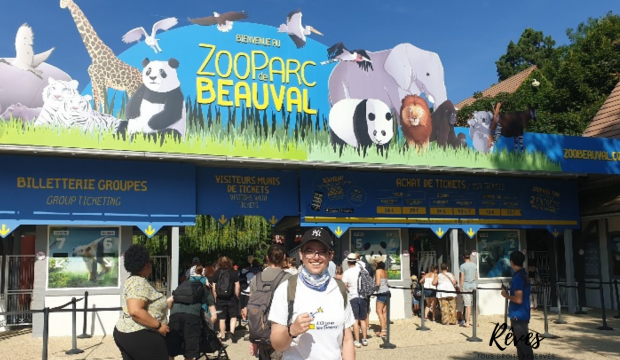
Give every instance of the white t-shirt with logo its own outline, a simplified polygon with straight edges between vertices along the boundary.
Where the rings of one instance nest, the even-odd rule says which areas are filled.
[[[358,284],[360,272],[361,268],[357,265],[349,268],[343,274],[342,281],[348,286],[349,300],[359,297],[358,290]]]
[[[341,359],[343,339],[343,331],[354,325],[355,320],[349,303],[345,309],[343,297],[335,281],[331,279],[325,292],[319,292],[306,287],[302,281],[298,280],[291,323],[302,313],[308,313],[315,318],[311,323],[314,328],[292,340],[290,347],[283,354],[283,360],[299,360],[303,359],[314,360],[332,360]],[[287,327],[288,311],[288,303],[287,299],[288,285],[288,279],[275,290],[268,320]]]

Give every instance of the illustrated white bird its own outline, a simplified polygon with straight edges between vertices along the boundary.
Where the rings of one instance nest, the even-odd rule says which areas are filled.
[[[287,15],[286,24],[281,24],[277,32],[283,33],[287,33],[293,41],[298,48],[303,48],[306,43],[306,36],[311,34],[313,32],[317,34],[322,36],[323,34],[315,29],[311,26],[302,26],[302,14],[300,10],[296,10],[291,12]]]
[[[533,79],[532,85],[533,87],[537,87],[540,86],[540,82],[535,79]]]
[[[219,31],[226,32],[230,31],[232,29],[234,21],[242,20],[248,18],[249,16],[246,12],[243,11],[239,12],[229,12],[222,14],[215,12],[213,16],[192,19],[188,19],[191,23],[200,25],[205,26],[211,26],[217,24],[217,28]]]
[[[18,30],[16,34],[15,42],[16,58],[10,63],[4,59],[0,59],[0,63],[4,63],[32,73],[41,79],[42,70],[35,69],[50,56],[54,49],[54,47],[40,54],[34,54],[33,43],[34,45],[34,34],[31,27],[25,22]]]
[[[367,51],[359,49],[351,51],[346,48],[342,42],[340,42],[327,49],[328,55],[328,60],[320,63],[323,65],[338,61],[342,61],[357,62],[360,68],[367,72],[369,69],[374,71],[372,64],[372,60],[368,54]]]
[[[170,17],[161,20],[155,23],[152,28],[150,36],[143,27],[138,27],[133,29],[128,32],[122,37],[122,41],[126,43],[130,43],[136,41],[140,41],[143,35],[145,37],[145,43],[153,49],[156,53],[163,52],[158,43],[159,39],[155,38],[157,31],[164,31],[169,29],[173,27],[179,23],[176,17]]]

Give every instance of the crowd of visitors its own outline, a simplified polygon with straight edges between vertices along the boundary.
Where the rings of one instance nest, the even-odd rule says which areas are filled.
[[[215,264],[202,264],[196,256],[177,287],[168,298],[147,281],[153,266],[148,250],[142,245],[131,245],[124,254],[124,267],[130,273],[122,293],[122,313],[116,325],[113,336],[124,360],[152,359],[156,360],[173,359],[181,354],[186,360],[198,358],[203,351],[202,343],[211,335],[219,345],[227,341],[239,342],[234,330],[247,329],[250,354],[262,360],[339,358],[354,360],[356,347],[368,346],[370,297],[376,297],[376,311],[380,327],[375,336],[387,337],[387,310],[390,294],[386,264],[379,260],[370,264],[357,253],[349,253],[345,259],[346,269],[333,262],[334,253],[331,237],[326,229],[314,228],[304,234],[299,251],[300,265],[295,257],[287,258],[283,246],[274,244],[269,247],[264,264],[250,256],[242,267],[235,266],[230,258],[222,255]],[[446,325],[470,326],[474,304],[470,291],[477,288],[477,269],[469,251],[464,251],[458,277],[453,274],[446,263],[432,264],[428,273],[422,272],[411,275],[412,311],[414,315]],[[539,280],[535,267],[523,268],[525,254],[515,251],[509,258],[514,272],[510,290],[500,293],[510,301],[509,313],[515,335],[528,333],[530,307],[536,309],[536,299],[531,293]],[[531,348],[518,347],[519,356],[531,355]],[[425,300],[423,314],[421,308],[422,293]]]
[[[470,259],[471,253],[465,249],[463,256],[463,262],[459,268],[459,278],[449,271],[449,267],[445,262],[439,265],[431,264],[428,273],[421,271],[419,279],[415,274],[411,276],[411,282],[412,310],[413,316],[422,317],[430,321],[440,322],[444,325],[459,325],[463,327],[470,326],[473,299],[470,291],[477,288],[477,267]],[[424,314],[421,314],[421,304],[422,292],[424,292]]]
[[[147,249],[140,245],[133,245],[124,253],[124,266],[131,275],[126,281],[122,296],[123,312],[115,328],[114,338],[124,360],[155,359],[171,359],[181,354],[186,360],[198,358],[203,350],[201,344],[208,335],[203,329],[211,329],[218,342],[238,341],[235,330],[247,329],[250,354],[262,360],[339,358],[350,360],[355,358],[355,347],[368,346],[370,295],[376,296],[376,310],[381,329],[374,335],[383,337],[387,336],[388,274],[385,263],[380,261],[369,264],[356,253],[349,254],[346,259],[347,269],[335,264],[332,240],[327,230],[317,228],[305,232],[299,252],[300,265],[295,257],[287,258],[283,247],[277,244],[270,246],[264,264],[250,256],[247,262],[238,268],[227,255],[220,257],[215,264],[202,264],[199,257],[194,257],[190,266],[179,280],[179,285],[168,298],[149,283],[148,279],[152,270],[152,261]],[[267,337],[256,330],[257,318],[254,309],[257,305],[266,311],[261,316],[267,322]],[[262,306],[263,299],[269,299],[267,306]],[[318,341],[321,347],[311,345]],[[261,298],[261,294],[272,295]]]

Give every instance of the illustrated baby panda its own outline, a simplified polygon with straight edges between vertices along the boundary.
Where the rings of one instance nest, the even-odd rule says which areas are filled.
[[[475,111],[472,118],[467,121],[470,127],[470,137],[472,140],[472,144],[475,150],[479,152],[486,153],[491,152],[493,148],[489,148],[489,136],[491,136],[491,132],[490,128],[493,118],[493,112],[489,111]]]
[[[393,260],[388,254],[387,249],[387,243],[382,241],[378,244],[372,244],[368,243],[368,242],[364,244],[364,258],[367,263],[373,266],[378,262],[384,262],[386,269],[397,270],[401,267],[395,268],[391,268]]]
[[[359,155],[361,149],[365,157],[368,147],[376,144],[379,151],[383,154],[383,148],[389,144],[394,134],[394,125],[393,116],[388,105],[379,100],[373,99],[343,99],[334,104],[329,113],[329,118],[330,136],[334,152],[337,152],[339,146],[339,155],[342,156],[343,148],[345,144],[357,148]]]
[[[179,142],[184,139],[186,132],[186,113],[184,96],[181,90],[181,85],[176,70],[179,66],[178,60],[171,58],[167,61],[151,61],[147,58],[142,61],[143,68],[143,83],[129,100],[126,108],[126,112],[128,121],[119,126],[119,132],[124,136],[126,130],[130,135],[141,133],[155,140],[159,137],[161,146],[164,144],[164,134],[172,134],[175,141]]]
[[[117,238],[102,237],[93,241],[89,244],[79,246],[73,249],[72,257],[82,257],[85,263],[88,274],[88,281],[94,282],[95,281],[102,278],[109,270],[106,266],[104,258],[107,249],[105,247],[106,242],[103,240],[112,239],[108,243],[112,249],[117,249]],[[100,272],[98,269],[98,264],[100,267]]]

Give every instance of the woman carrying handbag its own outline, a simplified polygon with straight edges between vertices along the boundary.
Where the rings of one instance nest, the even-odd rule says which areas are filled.
[[[441,312],[441,321],[443,325],[457,325],[456,302],[456,293],[457,289],[456,282],[456,277],[448,271],[448,267],[446,263],[442,263],[440,267],[441,271],[437,278],[437,297],[439,301]],[[449,292],[442,292],[444,291],[451,291]]]

